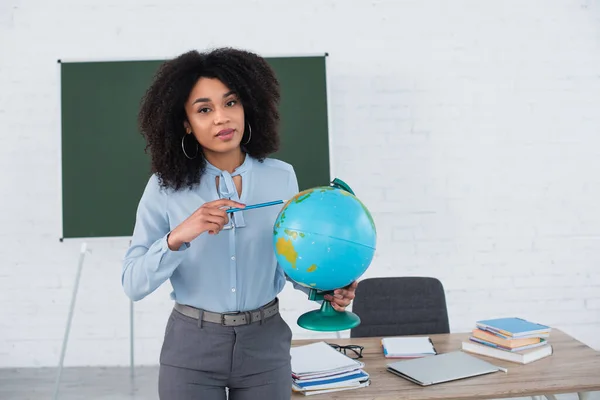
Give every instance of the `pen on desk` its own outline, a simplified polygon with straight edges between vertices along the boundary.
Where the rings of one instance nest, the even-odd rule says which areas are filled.
[[[267,202],[250,205],[247,206],[243,208],[231,208],[225,211],[228,213],[232,213],[237,211],[255,209],[274,205],[283,204],[288,201],[286,200],[277,200],[275,201]]]

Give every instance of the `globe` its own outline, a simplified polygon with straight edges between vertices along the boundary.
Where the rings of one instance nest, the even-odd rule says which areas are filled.
[[[290,279],[305,287],[321,291],[328,291],[347,286],[360,277],[368,268],[373,258],[376,246],[376,227],[370,212],[345,184],[340,187],[336,185],[317,187],[302,191],[286,203],[280,211],[274,224],[273,243],[277,260]]]

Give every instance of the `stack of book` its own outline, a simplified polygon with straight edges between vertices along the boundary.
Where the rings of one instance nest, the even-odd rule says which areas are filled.
[[[551,327],[515,317],[477,321],[468,342],[462,342],[462,349],[468,352],[522,364],[526,364],[550,356],[553,350],[548,341],[550,336]]]
[[[323,341],[310,344],[292,347],[290,352],[292,368],[293,391],[301,393],[306,396],[360,388],[370,385],[369,375],[363,370],[364,364],[356,359],[353,359],[338,351]]]

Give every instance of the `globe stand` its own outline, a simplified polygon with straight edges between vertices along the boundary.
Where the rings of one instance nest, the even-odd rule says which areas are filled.
[[[355,195],[354,191],[349,187],[349,185],[342,180],[338,178],[335,178],[332,182],[331,180],[330,186],[339,188],[340,189],[344,190],[352,194],[353,195]]]
[[[333,290],[329,291],[321,291],[314,289],[310,289],[309,296],[309,300],[322,301],[320,310],[315,310],[305,313],[299,317],[297,321],[298,325],[306,329],[316,331],[340,331],[350,329],[359,325],[361,321],[357,314],[347,311],[340,312],[334,309],[329,301],[324,300],[324,296],[328,294],[333,296]]]

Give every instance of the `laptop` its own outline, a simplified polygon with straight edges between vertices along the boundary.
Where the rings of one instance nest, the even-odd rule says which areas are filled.
[[[388,371],[419,385],[425,386],[467,378],[506,370],[461,351],[452,352],[412,359],[394,362],[387,365]]]

